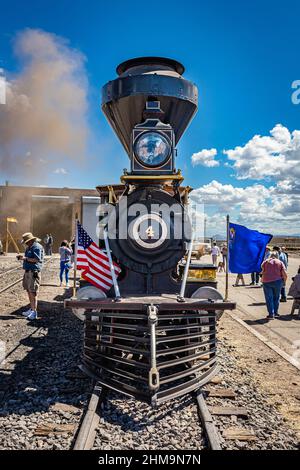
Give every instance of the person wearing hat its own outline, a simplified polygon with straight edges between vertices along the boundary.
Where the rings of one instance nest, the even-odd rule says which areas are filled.
[[[266,246],[264,257],[264,261],[270,257],[271,250],[270,246]]]
[[[287,270],[288,264],[288,260],[287,256],[280,246],[274,246],[273,249],[274,251],[278,252],[279,258],[279,260],[283,262],[284,265],[286,270]],[[281,289],[281,295],[280,302],[287,302],[287,299],[285,282],[284,282]]]
[[[23,234],[21,243],[26,246],[25,255],[17,255],[17,259],[23,261],[24,276],[23,279],[23,288],[27,291],[30,304],[30,309],[21,314],[31,320],[37,319],[37,309],[38,295],[41,279],[41,271],[43,266],[44,250],[38,238],[34,236],[31,232],[28,232]]]

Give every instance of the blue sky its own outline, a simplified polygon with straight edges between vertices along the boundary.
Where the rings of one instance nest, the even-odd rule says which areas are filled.
[[[270,136],[270,131],[279,123],[291,132],[299,129],[300,105],[292,104],[292,82],[300,78],[299,53],[300,49],[299,30],[300,4],[296,1],[195,1],[154,1],[148,2],[116,0],[112,2],[85,0],[19,1],[13,0],[9,2],[0,0],[1,11],[0,42],[0,64],[9,80],[22,69],[22,62],[13,54],[13,44],[17,33],[27,28],[42,30],[65,38],[70,48],[80,51],[85,57],[85,71],[88,78],[88,145],[82,162],[63,161],[59,168],[65,168],[66,172],[45,171],[42,179],[27,182],[52,186],[93,187],[98,184],[118,182],[122,170],[128,163],[128,158],[100,110],[100,90],[102,85],[116,76],[115,69],[120,62],[132,57],[154,55],[175,58],[186,66],[185,77],[195,82],[199,89],[199,108],[196,116],[179,144],[177,165],[183,170],[187,184],[200,189],[198,194],[213,193],[206,202],[215,204],[220,197],[233,212],[243,222],[247,211],[251,206],[251,195],[262,194],[261,186],[267,189],[261,206],[275,208],[275,216],[278,223],[276,230],[280,232],[280,215],[284,218],[288,212],[293,223],[282,229],[284,233],[289,229],[291,233],[300,232],[296,219],[295,210],[298,206],[298,177],[289,178],[292,166],[287,164],[291,141],[287,142],[273,153],[265,142],[258,142],[259,147],[263,146],[267,166],[282,153],[284,158],[274,174],[257,165],[256,142],[250,144],[250,157],[255,169],[245,166],[245,159],[249,158],[248,150],[237,152],[230,161],[223,150],[234,150],[237,146],[244,147],[255,135]],[[216,166],[207,166],[207,159],[198,158],[198,165],[192,166],[191,157],[204,149],[217,149]],[[8,178],[15,183],[22,183],[21,174],[6,175],[2,170],[0,184]],[[300,150],[294,141],[293,165],[296,165]],[[210,212],[217,219],[225,208],[220,206]],[[259,227],[268,228],[264,223],[264,210]]]

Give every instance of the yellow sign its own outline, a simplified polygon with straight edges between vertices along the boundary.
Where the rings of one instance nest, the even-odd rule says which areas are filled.
[[[18,222],[16,218],[12,217],[7,217],[7,222],[11,222],[16,223]]]
[[[212,269],[205,269],[202,268],[198,269],[189,269],[188,274],[188,281],[202,281],[209,282],[207,281],[214,282],[216,279],[216,270]]]

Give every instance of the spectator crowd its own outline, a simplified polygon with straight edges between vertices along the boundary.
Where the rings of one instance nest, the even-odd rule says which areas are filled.
[[[288,277],[287,271],[288,267],[289,257],[285,247],[274,246],[272,249],[268,246],[265,251],[264,258],[262,263],[260,272],[255,272],[249,273],[251,277],[249,285],[263,288],[264,295],[267,309],[267,319],[272,320],[280,317],[279,312],[279,308],[280,302],[287,302],[287,297],[286,284]],[[213,265],[218,267],[218,272],[225,270],[227,261],[227,248],[224,244],[220,249],[214,242],[211,253]],[[298,272],[292,279],[292,283],[288,293],[294,300],[292,312],[300,305],[300,266]],[[233,287],[246,286],[244,274],[238,273]],[[222,255],[222,261],[218,262],[218,257]],[[300,308],[297,316],[300,318]]]

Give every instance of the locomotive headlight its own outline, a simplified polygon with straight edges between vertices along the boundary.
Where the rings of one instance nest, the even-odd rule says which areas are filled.
[[[153,132],[149,131],[142,134],[137,138],[134,144],[134,152],[137,158],[140,162],[143,165],[151,168],[158,167],[165,163],[169,159],[171,152],[171,146],[169,141],[164,135],[157,132]]]

